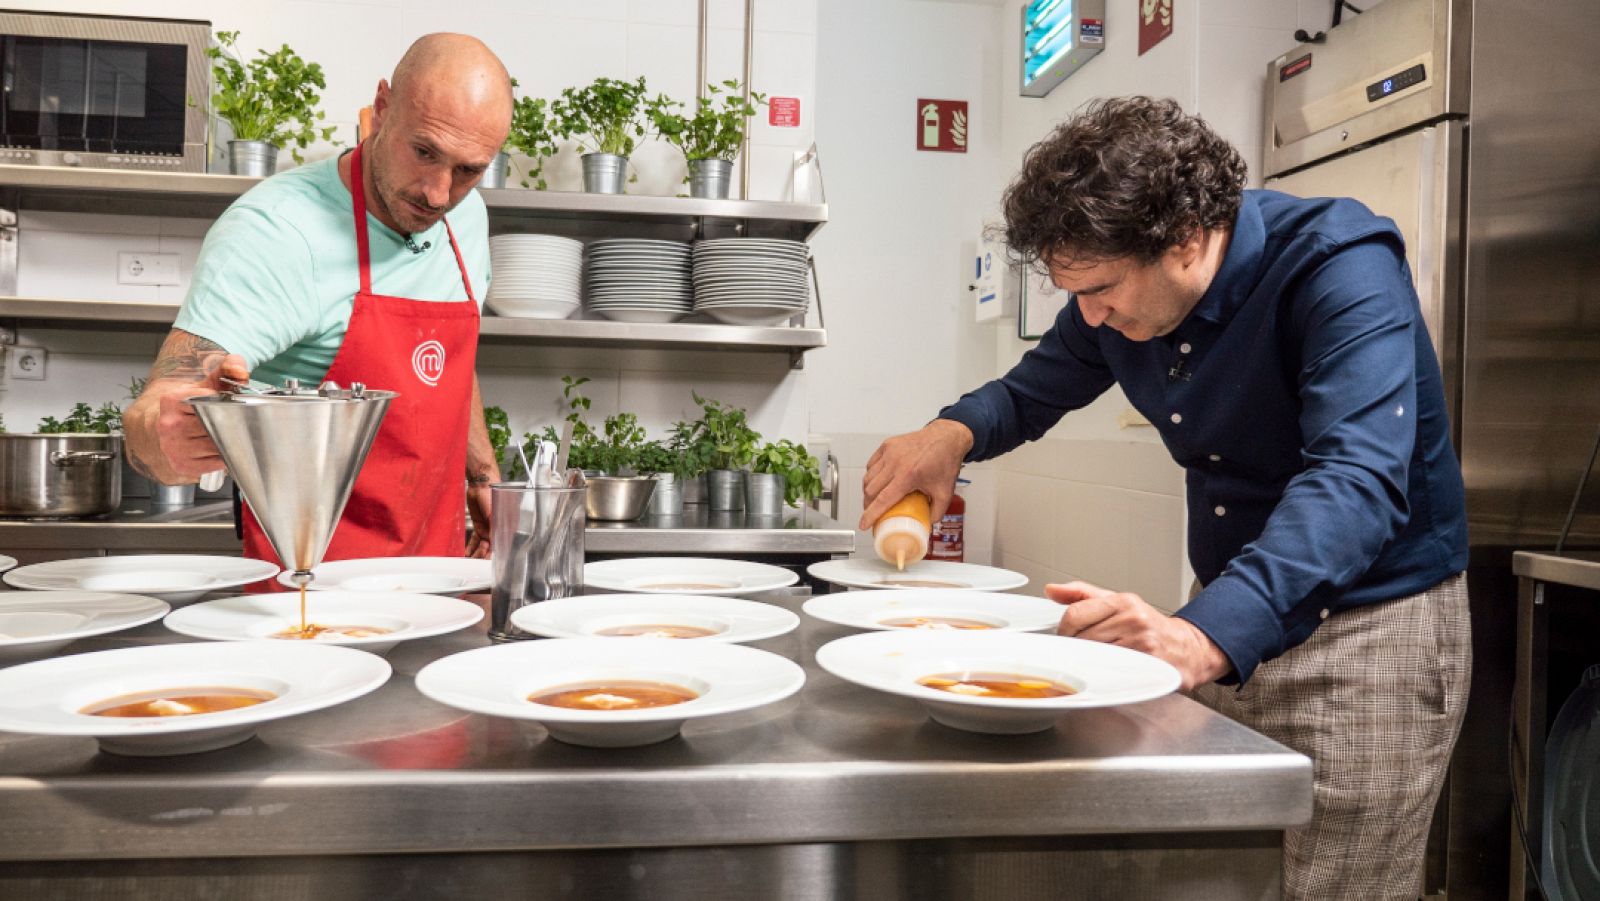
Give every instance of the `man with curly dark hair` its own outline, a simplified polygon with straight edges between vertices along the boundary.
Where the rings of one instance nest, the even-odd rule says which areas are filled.
[[[1051,330],[1008,374],[965,395],[922,430],[887,440],[867,464],[863,528],[913,489],[928,493],[939,518],[962,462],[989,459],[1044,435],[1066,412],[1084,407],[1115,384],[1152,424],[1187,477],[1188,551],[1198,586],[1186,606],[1169,616],[1134,594],[1078,582],[1045,587],[1065,607],[1059,633],[1138,649],[1173,663],[1193,697],[1313,758],[1315,771],[1314,820],[1286,837],[1283,874],[1286,899],[1416,898],[1430,819],[1463,715],[1471,662],[1465,578],[1467,550],[1463,484],[1451,443],[1441,378],[1395,224],[1349,199],[1304,199],[1243,188],[1247,168],[1233,147],[1173,101],[1132,96],[1095,103],[1032,148],[1004,197],[1005,237],[1013,253],[1072,295]]]

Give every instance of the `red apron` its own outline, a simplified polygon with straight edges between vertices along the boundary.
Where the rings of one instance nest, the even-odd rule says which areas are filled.
[[[376,294],[372,291],[367,217],[362,170],[362,150],[359,144],[352,154],[351,178],[360,281],[344,340],[325,378],[345,387],[358,380],[373,389],[398,391],[387,412],[323,558],[329,560],[398,556],[462,556],[465,552],[465,460],[480,316],[464,261],[446,219],[445,225],[469,300],[457,302],[424,301]],[[245,556],[293,568],[278,559],[247,504],[243,512]]]

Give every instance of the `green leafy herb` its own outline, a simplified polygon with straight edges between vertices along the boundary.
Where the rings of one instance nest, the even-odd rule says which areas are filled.
[[[81,402],[73,406],[65,419],[59,420],[52,416],[44,416],[35,432],[39,434],[84,434],[89,433],[108,434],[121,431],[121,410],[115,403],[107,402],[96,408]]]
[[[270,54],[261,49],[253,60],[245,62],[235,47],[239,31],[219,31],[216,35],[219,46],[208,48],[215,88],[212,98],[212,109],[215,115],[229,123],[237,140],[262,141],[281,148],[288,148],[297,163],[304,161],[300,151],[317,139],[330,141],[335,130],[332,126],[319,128],[315,125],[326,117],[316,107],[326,83],[320,64],[305,61],[286,45]]]
[[[679,148],[688,160],[733,160],[741,150],[750,119],[756,112],[757,106],[766,104],[766,94],[752,92],[748,103],[742,96],[740,81],[731,79],[717,84],[708,84],[706,95],[698,99],[696,112],[691,116],[685,116],[680,112],[682,105],[670,101],[650,106],[651,119],[661,137]]]
[[[747,413],[744,409],[724,405],[718,401],[692,393],[695,402],[701,407],[702,415],[697,425],[697,442],[701,447],[709,469],[737,469],[748,465],[762,436],[748,425]]]
[[[512,434],[507,413],[500,406],[485,406],[483,412],[489,440],[497,461],[502,471],[507,471],[511,462],[507,457]]]
[[[575,138],[587,151],[630,156],[640,139],[646,137],[653,122],[653,112],[668,107],[672,102],[662,94],[649,99],[645,80],[642,76],[631,82],[601,77],[585,88],[564,88],[560,97],[550,103],[549,109],[554,121],[553,131],[564,140]]]
[[[796,505],[811,498],[820,496],[822,489],[819,461],[802,446],[785,439],[774,443],[766,444],[756,451],[751,462],[751,472],[782,475],[785,479],[785,503],[791,505]]]

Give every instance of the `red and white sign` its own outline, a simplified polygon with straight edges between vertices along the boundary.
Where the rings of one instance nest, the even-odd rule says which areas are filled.
[[[968,105],[967,101],[928,99],[917,99],[917,150],[929,151],[967,153],[968,119]]]
[[[413,352],[412,363],[414,371],[418,378],[430,387],[437,385],[445,370],[446,353],[442,344],[436,340],[429,340],[418,345]]]
[[[768,125],[775,127],[798,128],[801,123],[801,103],[799,97],[788,97],[774,96],[769,99],[768,110]]]
[[[1140,0],[1139,40],[1138,54],[1142,55],[1171,35],[1173,26],[1174,6],[1173,0]]]

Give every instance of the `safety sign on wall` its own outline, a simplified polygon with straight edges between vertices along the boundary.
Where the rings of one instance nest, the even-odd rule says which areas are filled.
[[[927,99],[917,99],[917,150],[930,151],[967,153],[968,127],[968,105],[967,101]]]

